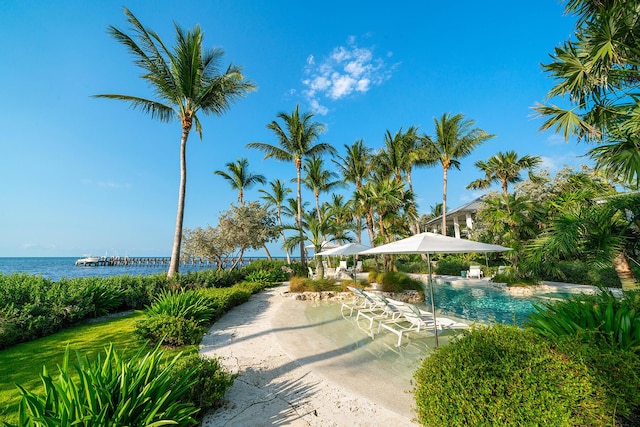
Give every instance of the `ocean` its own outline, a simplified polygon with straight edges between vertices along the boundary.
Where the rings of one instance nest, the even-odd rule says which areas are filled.
[[[20,273],[24,273],[32,275],[39,275],[57,282],[60,278],[93,277],[106,277],[126,275],[134,276],[143,275],[151,275],[161,273],[166,273],[168,270],[168,264],[164,265],[102,266],[75,266],[76,257],[0,257],[0,273],[5,274]],[[179,271],[183,273],[191,271],[198,271],[214,268],[209,266],[180,265]]]

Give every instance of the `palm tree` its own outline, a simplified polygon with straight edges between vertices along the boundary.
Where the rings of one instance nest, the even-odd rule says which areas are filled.
[[[474,121],[464,118],[463,114],[450,115],[446,112],[440,119],[434,118],[435,130],[435,139],[425,135],[423,139],[423,161],[427,164],[434,164],[439,162],[443,168],[443,191],[442,214],[442,234],[446,235],[447,182],[448,172],[451,167],[460,168],[460,163],[458,159],[468,156],[478,146],[495,136],[479,128],[474,128]]]
[[[516,270],[526,244],[538,233],[541,214],[539,207],[530,200],[527,196],[515,194],[504,194],[494,193],[483,200],[482,208],[478,212],[478,223],[483,225],[476,231],[481,234],[480,240],[509,247],[513,249],[505,255],[511,260],[512,266]]]
[[[529,169],[529,179],[534,182],[538,181],[536,176],[532,174],[532,169],[536,168],[541,162],[541,157],[526,155],[518,159],[518,154],[514,151],[509,151],[505,153],[500,152],[495,155],[490,157],[486,162],[480,160],[475,163],[476,167],[485,173],[485,178],[475,180],[468,185],[466,189],[487,189],[495,182],[500,182],[503,194],[508,195],[508,184],[522,181],[520,174],[522,170]]]
[[[265,176],[261,174],[252,174],[248,172],[248,160],[245,158],[241,158],[234,162],[228,162],[226,165],[228,172],[218,170],[214,171],[214,174],[221,176],[228,181],[233,189],[238,191],[238,201],[240,205],[244,205],[243,197],[244,189],[248,188],[257,183],[265,184],[266,180]]]
[[[638,289],[638,283],[633,274],[624,248],[626,243],[637,238],[631,239],[629,233],[633,228],[637,234],[638,215],[640,208],[640,197],[636,194],[629,195],[617,195],[607,199],[601,199],[595,203],[591,200],[586,200],[578,195],[568,197],[568,203],[564,203],[557,216],[550,223],[545,233],[531,244],[529,251],[529,261],[531,265],[542,270],[553,268],[559,259],[579,258],[597,267],[613,266],[621,282],[623,291]],[[577,199],[582,199],[582,203],[576,203]]]
[[[321,192],[328,192],[342,183],[336,180],[338,175],[336,173],[323,168],[323,161],[320,157],[314,156],[305,159],[304,165],[305,177],[303,178],[303,182],[307,188],[313,191],[315,200],[317,214],[319,220],[322,220],[320,206],[319,197]]]
[[[258,149],[265,152],[265,159],[273,157],[278,160],[291,162],[295,165],[297,176],[297,208],[296,223],[301,229],[302,217],[301,174],[303,159],[307,157],[335,153],[335,149],[329,143],[321,143],[313,144],[324,130],[324,125],[312,121],[314,115],[310,113],[299,114],[299,104],[290,115],[282,111],[276,116],[283,121],[284,129],[278,122],[273,121],[266,126],[276,134],[279,146],[273,145],[261,142],[251,142],[246,147]],[[300,241],[300,253],[302,265],[306,263],[305,258],[304,243]]]
[[[282,214],[283,208],[282,206],[288,193],[292,192],[292,190],[284,185],[278,178],[270,183],[271,188],[271,192],[261,189],[258,191],[263,194],[262,199],[265,200],[268,206],[275,206],[277,214],[278,222],[280,227],[280,231],[284,246],[286,242],[286,237],[283,228]],[[291,262],[289,250],[285,248],[287,263],[290,264]]]
[[[302,218],[302,227],[300,227],[301,233],[288,238],[288,246],[291,247],[296,244],[300,244],[304,245],[304,241],[310,241],[314,248],[316,254],[322,251],[323,243],[338,240],[343,240],[350,241],[349,237],[340,230],[336,228],[333,218],[333,214],[330,210],[324,214],[321,221],[311,212],[304,212]],[[324,278],[324,268],[321,256],[316,256],[316,271],[319,278]]]
[[[142,77],[149,83],[158,98],[154,100],[129,95],[107,94],[96,95],[93,97],[121,100],[163,122],[179,119],[182,129],[180,147],[180,178],[178,206],[171,260],[168,272],[168,278],[178,272],[182,235],[186,186],[186,145],[190,131],[194,125],[202,140],[202,126],[197,113],[220,115],[229,109],[232,102],[254,89],[253,83],[245,80],[240,67],[230,65],[223,71],[219,67],[223,51],[219,49],[203,49],[203,34],[199,26],[187,32],[176,25],[176,45],[171,52],[156,33],[144,27],[126,7],[124,12],[131,26],[132,36],[112,26],[109,27],[109,33],[119,42],[126,46],[135,58],[135,64],[144,70]]]
[[[572,136],[584,141],[606,144],[606,148],[597,147],[589,153],[596,161],[597,167],[611,174],[610,178],[623,179],[624,183],[636,188],[640,185],[640,162],[638,158],[640,147],[637,136],[640,132],[640,111],[638,107],[637,91],[640,72],[637,63],[640,42],[638,38],[638,6],[636,1],[611,1],[571,0],[566,3],[566,12],[577,16],[574,37],[555,48],[551,63],[542,65],[556,82],[546,97],[569,99],[571,105],[565,108],[550,104],[536,104],[536,110],[545,120],[541,126],[543,130],[554,129],[556,133],[562,133],[566,141]]]
[[[337,156],[337,160],[332,158],[333,163],[337,166],[343,178],[344,183],[354,183],[356,194],[362,187],[364,182],[371,174],[373,165],[372,158],[372,152],[370,148],[365,146],[363,140],[361,139],[354,142],[351,146],[345,145],[346,153],[345,157]],[[363,206],[359,203],[354,203],[354,216],[356,219],[356,235],[357,243],[362,243],[361,236]],[[358,199],[354,197],[354,202]]]

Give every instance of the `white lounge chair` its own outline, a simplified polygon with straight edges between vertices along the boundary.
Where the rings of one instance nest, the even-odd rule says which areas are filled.
[[[392,300],[389,300],[390,304],[397,309],[401,316],[385,319],[379,319],[378,333],[383,328],[397,335],[398,339],[396,346],[399,347],[402,343],[402,339],[408,332],[423,333],[430,333],[430,330],[433,326],[433,319],[430,321],[419,315],[418,308],[412,305]]]
[[[378,294],[365,292],[363,291],[364,295],[372,302],[372,306],[368,308],[359,309],[356,318],[356,322],[358,322],[361,316],[369,321],[369,329],[372,329],[374,321],[379,321],[383,319],[392,319],[400,316],[400,312],[394,307],[390,305],[384,297]]]
[[[483,275],[483,273],[480,266],[470,266],[466,276],[469,278],[476,278],[480,279]]]
[[[363,270],[363,265],[361,260],[358,260],[355,267],[355,271],[356,273],[364,271]]]
[[[309,278],[314,279],[316,279],[317,278],[315,273],[314,272],[311,267],[308,267],[308,274]]]
[[[349,316],[353,315],[354,310],[361,310],[368,309],[375,306],[375,302],[365,295],[361,288],[349,287],[348,288],[354,295],[353,301],[343,301],[341,308],[341,311],[344,317],[345,309],[349,311]]]

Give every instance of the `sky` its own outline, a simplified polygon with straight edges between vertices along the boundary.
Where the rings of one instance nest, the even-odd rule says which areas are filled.
[[[285,181],[295,177],[294,165],[264,158],[264,153],[245,147],[250,142],[278,143],[268,125],[281,111],[290,114],[299,103],[301,112],[310,112],[327,129],[318,142],[329,142],[344,156],[346,146],[361,138],[372,149],[381,148],[385,132],[417,126],[420,134],[434,135],[434,118],[459,112],[495,137],[461,160],[461,169],[449,173],[448,206],[452,209],[484,193],[464,189],[470,182],[483,176],[473,163],[508,150],[539,156],[552,174],[565,165],[579,166],[588,147],[539,130],[542,121],[531,108],[544,100],[553,83],[540,66],[549,61],[549,53],[572,35],[576,18],[564,14],[564,5],[557,0],[436,2],[326,1],[319,3],[277,0],[155,1],[130,0],[125,4],[145,26],[154,30],[170,47],[175,41],[175,24],[187,30],[199,24],[204,32],[204,46],[224,49],[222,65],[237,64],[257,88],[220,116],[201,116],[203,140],[193,131],[187,146],[187,183],[184,228],[216,226],[219,214],[236,201],[237,194],[216,171],[241,158],[248,158],[250,172]],[[119,101],[91,98],[95,95],[109,93],[154,97],[126,49],[106,33],[109,25],[128,31],[121,1],[21,0],[0,1],[0,200],[0,257],[97,255],[170,256],[178,199],[180,123],[161,123]],[[419,213],[427,213],[442,200],[442,168],[416,169],[413,179]],[[260,184],[245,191],[245,200],[259,200]],[[271,245],[271,255],[283,256],[278,244]],[[309,192],[302,197],[312,203]]]

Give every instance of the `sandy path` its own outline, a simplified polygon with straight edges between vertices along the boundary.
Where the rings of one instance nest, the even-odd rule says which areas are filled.
[[[332,362],[339,360],[341,364],[332,363],[331,375],[322,375],[321,363],[324,355],[332,353],[320,344],[314,346],[304,340],[300,342],[303,357],[291,354],[292,344],[305,333],[297,328],[295,318],[299,314],[291,303],[305,304],[299,301],[292,301],[282,295],[285,287],[277,287],[253,296],[249,302],[235,308],[217,321],[204,337],[200,348],[201,353],[211,357],[220,357],[225,367],[232,372],[240,374],[227,394],[228,401],[224,407],[206,416],[202,426],[257,426],[416,426],[411,420],[411,397],[393,388],[388,391],[399,399],[391,405],[385,403],[388,397],[377,392],[385,388],[384,379],[366,374],[364,378],[355,378],[348,370],[344,376],[344,384],[339,384],[342,366],[349,366],[349,353],[331,354]],[[353,390],[354,384],[357,390],[373,382],[377,384],[367,393],[359,393]],[[396,412],[388,407],[404,409]]]

